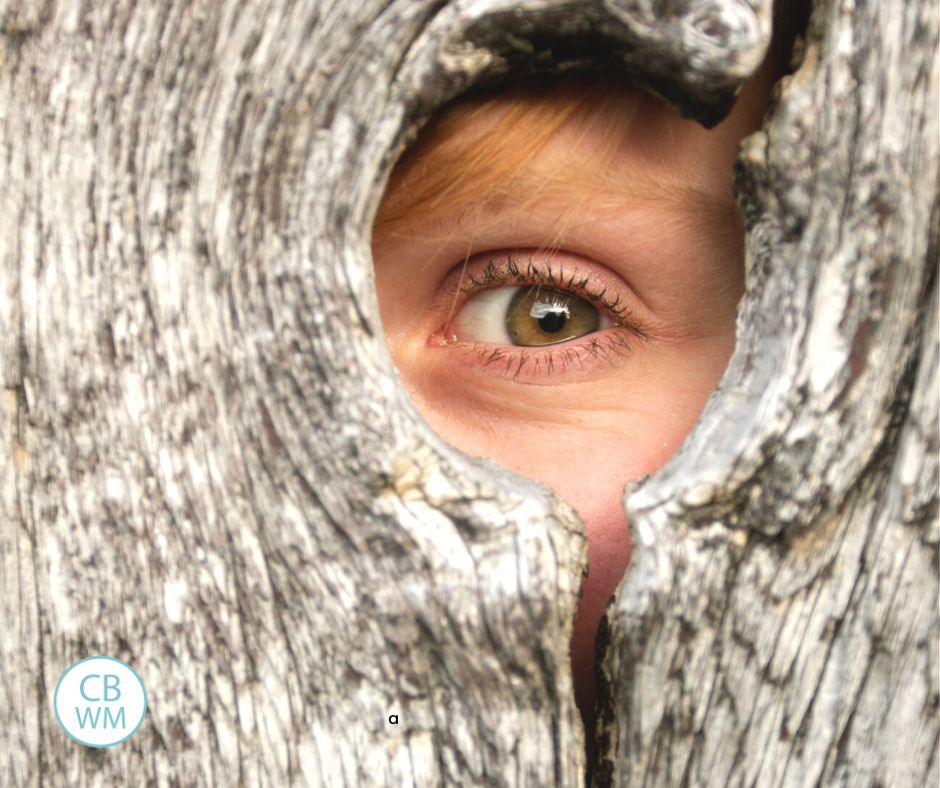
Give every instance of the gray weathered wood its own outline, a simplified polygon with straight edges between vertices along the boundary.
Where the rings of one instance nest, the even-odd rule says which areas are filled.
[[[610,642],[603,665],[614,687],[604,741],[615,783],[626,785],[936,785],[939,781],[938,664],[938,331],[937,271],[940,242],[938,78],[938,10],[935,4],[830,2],[816,6],[801,67],[785,82],[763,131],[748,140],[738,182],[749,217],[747,295],[740,317],[738,350],[720,388],[684,449],[658,477],[634,490],[627,504],[636,540],[635,563],[609,612]]]
[[[538,486],[458,454],[429,432],[402,391],[384,348],[371,280],[370,223],[391,165],[420,124],[447,99],[483,80],[601,65],[625,69],[706,124],[717,120],[768,44],[770,8],[767,0],[637,1],[224,0],[0,0],[0,612],[0,771],[6,784],[581,785],[585,744],[571,689],[567,647],[584,558],[584,537],[573,511]],[[894,0],[827,0],[816,9],[805,60],[745,155],[740,188],[749,219],[749,289],[733,366],[683,453],[630,497],[636,560],[611,610],[601,784],[915,784],[938,777],[937,475],[938,25],[936,8]],[[133,738],[109,752],[86,749],[67,739],[52,717],[51,691],[69,663],[97,652],[125,659],[139,670],[151,696],[147,721]]]

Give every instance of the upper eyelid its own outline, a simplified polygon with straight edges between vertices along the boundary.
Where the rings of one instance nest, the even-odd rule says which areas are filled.
[[[525,271],[519,267],[519,263],[510,255],[506,255],[504,267],[499,267],[499,257],[493,257],[488,260],[482,277],[478,277],[472,273],[467,274],[470,285],[458,286],[458,292],[469,293],[495,286],[541,286],[569,290],[579,295],[587,296],[590,300],[599,302],[612,311],[619,312],[626,307],[620,307],[621,299],[619,295],[612,301],[605,300],[607,287],[595,292],[588,287],[589,278],[575,273],[566,274],[561,266],[554,270],[550,264],[542,268],[529,261],[525,265]]]

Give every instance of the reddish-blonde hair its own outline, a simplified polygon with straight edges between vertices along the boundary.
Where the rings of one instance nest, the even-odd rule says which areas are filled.
[[[638,105],[637,90],[610,76],[590,79],[580,75],[559,79],[521,82],[498,92],[489,91],[462,98],[449,107],[426,128],[395,168],[374,226],[377,233],[393,233],[417,214],[432,220],[440,213],[454,214],[474,203],[496,206],[510,195],[517,202],[535,198],[563,177],[568,183],[581,177],[579,172],[549,173],[537,193],[519,195],[514,176],[524,164],[536,156],[562,130],[604,122],[603,138],[608,144],[591,155],[610,157],[619,140],[625,139]],[[585,183],[585,187],[597,188],[600,184]]]

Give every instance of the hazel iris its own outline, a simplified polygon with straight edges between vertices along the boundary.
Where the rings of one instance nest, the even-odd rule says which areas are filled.
[[[551,288],[535,287],[531,288],[520,288],[511,300],[506,311],[506,329],[514,345],[525,346],[538,346],[554,344],[583,336],[598,330],[601,322],[599,312],[592,304],[572,293]]]

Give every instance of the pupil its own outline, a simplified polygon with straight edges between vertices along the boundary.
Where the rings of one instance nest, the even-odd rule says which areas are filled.
[[[538,322],[541,330],[546,333],[555,333],[561,330],[567,321],[567,317],[564,312],[558,311],[554,311],[547,314],[540,318]]]

